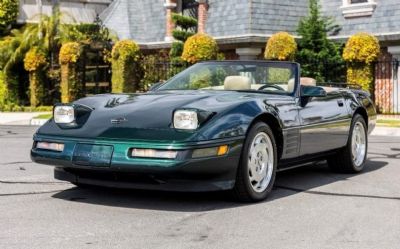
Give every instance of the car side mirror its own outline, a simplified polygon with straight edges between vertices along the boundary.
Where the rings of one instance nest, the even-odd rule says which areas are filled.
[[[301,88],[301,96],[304,97],[323,97],[327,96],[327,94],[325,90],[321,87],[317,86],[308,86],[302,85]]]

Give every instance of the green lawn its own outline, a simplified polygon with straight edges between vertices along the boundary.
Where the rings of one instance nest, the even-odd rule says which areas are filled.
[[[393,119],[378,119],[377,121],[377,125],[379,126],[396,127],[400,127],[400,119],[395,120]]]
[[[36,119],[48,119],[52,118],[52,113],[49,113],[45,114],[41,114],[37,116],[33,117]]]

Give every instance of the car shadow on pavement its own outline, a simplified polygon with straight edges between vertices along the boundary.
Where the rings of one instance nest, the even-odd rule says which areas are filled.
[[[52,196],[55,198],[77,202],[99,205],[141,209],[158,210],[182,212],[199,212],[239,207],[252,204],[246,203],[238,203],[233,200],[227,192],[188,193],[182,192],[171,192],[143,190],[130,190],[116,189],[97,187],[90,187],[86,188],[72,188],[57,193]],[[361,176],[384,167],[387,163],[383,161],[374,161],[368,160],[365,168],[363,172],[359,174],[340,174],[332,173],[324,162],[311,166],[302,167],[278,173],[274,189],[269,197],[265,202],[270,202],[302,192],[325,195],[342,195],[338,193],[331,193],[309,190],[339,181],[343,181],[355,176]],[[350,194],[342,194],[346,197]]]

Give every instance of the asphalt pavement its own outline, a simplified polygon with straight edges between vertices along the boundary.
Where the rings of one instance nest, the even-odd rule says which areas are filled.
[[[370,136],[369,157],[364,173],[354,175],[331,173],[324,163],[279,173],[277,177],[276,187],[267,201],[254,204],[240,204],[231,201],[225,193],[180,193],[145,191],[134,191],[97,188],[79,189],[68,183],[53,180],[52,167],[32,163],[29,156],[33,133],[37,127],[27,126],[0,126],[0,248],[187,248],[371,248],[400,248],[400,137]]]

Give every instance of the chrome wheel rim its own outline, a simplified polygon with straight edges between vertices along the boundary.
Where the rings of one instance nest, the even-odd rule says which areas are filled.
[[[365,158],[366,152],[366,137],[364,125],[360,122],[356,122],[353,129],[352,138],[352,147],[351,145],[352,151],[352,156],[353,162],[356,167],[360,167],[363,163]]]
[[[274,149],[270,137],[264,132],[259,132],[254,138],[250,146],[248,156],[248,173],[249,181],[251,186],[255,192],[262,192],[266,190],[271,180],[273,171],[274,163]]]

